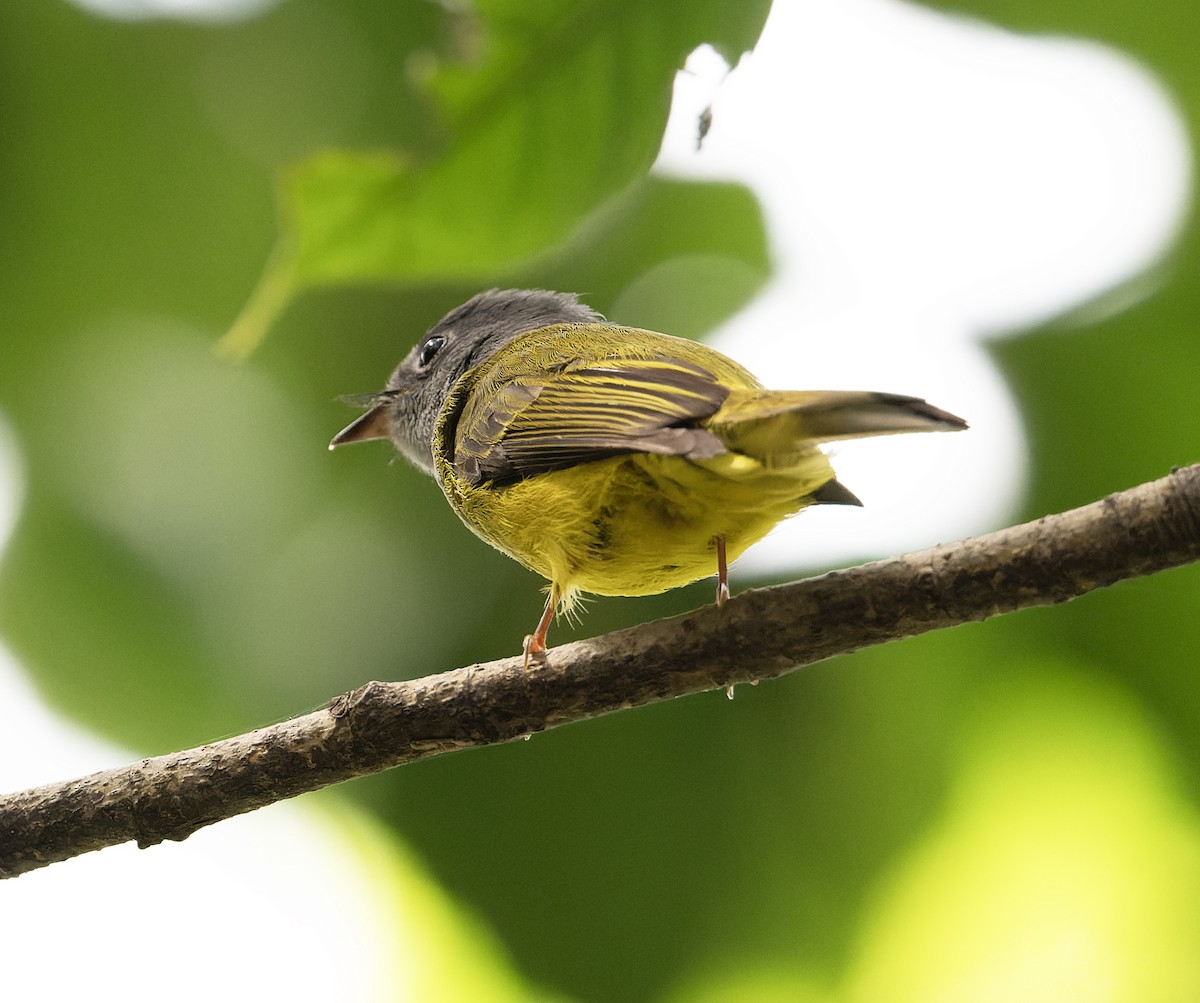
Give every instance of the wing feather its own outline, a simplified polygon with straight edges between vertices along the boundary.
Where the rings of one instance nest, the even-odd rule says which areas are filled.
[[[721,440],[697,424],[715,413],[730,393],[712,373],[700,366],[677,359],[665,359],[607,360],[511,380],[493,387],[486,380],[477,385],[461,415],[455,435],[455,464],[460,474],[475,484],[490,481],[500,484],[617,455],[642,452],[707,459],[726,451]]]

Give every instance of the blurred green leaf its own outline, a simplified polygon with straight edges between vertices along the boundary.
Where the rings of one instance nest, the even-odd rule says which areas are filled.
[[[686,337],[700,337],[731,316],[753,297],[771,274],[767,233],[761,207],[751,190],[740,184],[686,181],[652,175],[640,180],[592,216],[567,245],[537,260],[529,271],[528,284],[583,291],[591,304],[610,312],[620,298],[620,315],[625,322]]]
[[[867,909],[861,954],[849,979],[845,1000],[925,1001],[932,999],[1055,1001],[1148,999],[1183,1002],[1200,996],[1200,825],[1194,808],[1183,799],[1168,756],[1132,699],[1101,681],[1097,665],[1031,659],[1017,674],[985,687],[979,713],[965,726],[959,771],[943,817],[894,867]]]

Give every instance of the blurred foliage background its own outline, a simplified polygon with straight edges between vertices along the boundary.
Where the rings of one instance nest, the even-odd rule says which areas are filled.
[[[698,337],[750,299],[771,270],[763,218],[747,188],[650,177],[677,69],[694,46],[710,41],[732,61],[758,37],[766,3],[479,2],[472,13],[414,0],[288,1],[241,23],[106,20],[60,1],[0,6],[0,212],[3,247],[0,406],[17,431],[27,478],[20,522],[0,567],[0,629],[49,701],[95,730],[154,755],[294,715],[368,679],[409,677],[507,654],[541,609],[536,579],[467,534],[431,484],[371,447],[328,457],[326,441],[350,417],[337,395],[372,389],[427,325],[479,288],[498,283],[584,290],[601,311],[650,266],[674,259],[729,263],[720,280],[680,267],[677,316],[617,318]],[[1199,570],[1186,569],[1083,600],[862,653],[771,685],[658,706],[345,785],[337,794],[367,807],[426,861],[443,888],[486,920],[531,988],[576,999],[1200,999]],[[1200,227],[1189,218],[1156,294],[1098,322],[1074,321],[1007,340],[994,350],[1028,421],[1033,477],[1023,517],[1084,503],[1198,458],[1200,366]],[[1164,77],[1194,135],[1200,132],[1199,9],[1189,0],[1153,4],[970,0],[941,6],[1021,30],[1078,33],[1132,53]],[[710,582],[654,599],[597,602],[583,624],[589,635],[710,601]]]

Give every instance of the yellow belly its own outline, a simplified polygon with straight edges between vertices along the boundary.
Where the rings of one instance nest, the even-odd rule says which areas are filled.
[[[462,519],[477,535],[558,586],[568,607],[577,592],[629,596],[652,595],[716,573],[715,537],[724,536],[730,561],[767,534],[778,522],[808,504],[810,494],[833,477],[827,458],[812,446],[789,458],[787,466],[770,468],[748,456],[732,453],[697,462],[678,457],[640,454],[614,457],[532,477],[501,488],[485,486],[463,492],[460,485],[440,477],[444,492]]]

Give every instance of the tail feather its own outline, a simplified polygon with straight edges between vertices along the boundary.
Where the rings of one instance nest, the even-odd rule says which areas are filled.
[[[892,394],[861,392],[841,392],[827,395],[825,399],[798,410],[809,436],[820,441],[883,434],[928,431],[956,431],[965,429],[968,425],[964,420],[919,398]]]
[[[884,393],[852,391],[766,391],[735,392],[707,424],[730,448],[756,456],[767,457],[794,452],[807,444],[878,435],[932,431],[957,431],[968,427],[963,419],[915,397]]]
[[[810,496],[813,504],[822,505],[831,504],[862,507],[863,503],[855,494],[834,478],[812,492]]]

